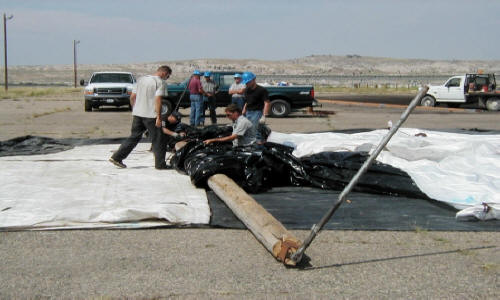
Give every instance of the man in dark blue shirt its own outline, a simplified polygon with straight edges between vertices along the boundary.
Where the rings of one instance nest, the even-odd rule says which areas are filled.
[[[162,117],[162,130],[165,135],[178,139],[184,137],[185,137],[184,127],[182,125],[180,121],[181,121],[181,114],[177,111],[175,111],[166,117]]]

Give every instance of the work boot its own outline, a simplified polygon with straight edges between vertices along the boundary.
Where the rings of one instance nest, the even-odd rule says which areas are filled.
[[[110,158],[109,161],[116,166],[120,168],[124,168],[128,167],[121,161],[118,161],[112,158]]]
[[[158,170],[165,170],[172,169],[172,166],[170,166],[165,163],[166,164],[163,164],[159,166],[155,166],[155,169]]]

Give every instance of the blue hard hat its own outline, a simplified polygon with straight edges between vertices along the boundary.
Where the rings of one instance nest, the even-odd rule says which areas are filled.
[[[242,80],[244,84],[246,84],[256,78],[256,75],[254,73],[250,72],[244,72],[242,75]]]
[[[209,71],[208,71],[204,73],[204,77],[209,77],[213,74]]]
[[[242,78],[241,74],[239,73],[235,73],[234,76],[234,78]]]
[[[194,70],[193,75],[201,75],[201,72],[198,70]]]

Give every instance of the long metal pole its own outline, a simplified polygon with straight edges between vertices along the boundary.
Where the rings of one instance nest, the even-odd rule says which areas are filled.
[[[417,105],[428,90],[428,87],[424,87],[415,97],[401,116],[400,119],[396,125],[390,129],[386,136],[384,137],[375,150],[369,157],[341,193],[331,209],[325,214],[318,224],[313,225],[310,234],[298,250],[290,258],[297,263],[301,260],[304,252],[312,242],[318,233],[324,226],[343,202],[348,194],[355,186],[363,174],[367,171],[369,167],[399,128],[406,120],[410,114]]]
[[[4,79],[5,89],[7,92],[8,88],[8,80],[7,61],[7,39],[6,22],[7,20],[5,12],[3,15],[4,42]]]

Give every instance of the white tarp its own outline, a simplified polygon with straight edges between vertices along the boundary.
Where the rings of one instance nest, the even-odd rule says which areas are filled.
[[[482,219],[500,219],[500,135],[488,134],[468,134],[452,133],[406,128],[402,128],[393,137],[377,158],[379,162],[385,163],[405,171],[415,182],[421,191],[433,199],[444,202],[462,211],[457,213],[457,218],[464,219],[471,217]],[[325,151],[363,151],[374,150],[389,130],[376,130],[374,131],[353,134],[331,133],[303,134],[287,134],[272,132],[267,141],[288,145],[295,148],[293,154],[298,157],[302,157]],[[426,136],[415,136],[419,133],[425,133]]]
[[[82,146],[55,154],[0,157],[0,229],[79,228],[111,227],[128,228],[146,227],[173,224],[208,224],[210,219],[210,211],[205,191],[194,187],[191,183],[189,176],[183,175],[174,170],[154,170],[153,153],[146,151],[151,144],[141,142],[125,161],[129,168],[119,169],[107,161],[113,152],[120,145],[104,145]]]

